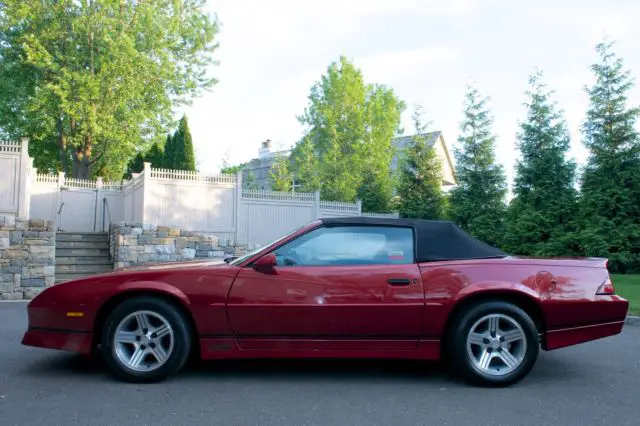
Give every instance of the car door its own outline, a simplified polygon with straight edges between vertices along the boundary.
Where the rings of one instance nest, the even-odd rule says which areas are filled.
[[[414,260],[414,231],[411,227],[355,226],[324,226],[315,229],[276,249],[277,264],[271,271],[265,272],[246,267],[237,275],[228,298],[228,313],[231,326],[242,349],[284,350],[415,350],[421,331],[421,318],[424,307],[424,293],[419,269]]]

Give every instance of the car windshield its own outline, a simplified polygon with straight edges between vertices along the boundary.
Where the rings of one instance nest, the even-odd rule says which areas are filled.
[[[238,266],[247,259],[253,256],[262,250],[266,247],[270,246],[279,242],[287,238],[297,232],[304,227],[308,226],[308,224],[304,224],[306,225],[301,226],[273,241],[268,244],[250,252],[228,263],[232,265]]]

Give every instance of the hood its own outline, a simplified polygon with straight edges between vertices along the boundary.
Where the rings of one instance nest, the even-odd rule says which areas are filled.
[[[222,259],[218,260],[209,260],[198,260],[175,262],[152,263],[144,265],[123,268],[113,272],[122,272],[145,271],[188,268],[209,266],[207,267],[214,267],[218,266],[220,267],[229,266]]]

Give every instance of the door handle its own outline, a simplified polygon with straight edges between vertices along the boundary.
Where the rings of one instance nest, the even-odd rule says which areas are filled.
[[[411,284],[411,280],[407,278],[390,278],[387,280],[389,285],[396,286],[407,286]]]

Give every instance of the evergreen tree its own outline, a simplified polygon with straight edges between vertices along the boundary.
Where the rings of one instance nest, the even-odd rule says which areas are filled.
[[[378,170],[371,168],[364,171],[361,185],[358,189],[357,196],[362,203],[362,210],[365,212],[371,212],[386,213],[392,210],[391,206],[393,194],[393,180],[391,175],[384,170]]]
[[[175,134],[173,140],[174,149],[172,162],[173,164],[173,168],[177,170],[196,171],[194,149],[186,115],[184,115],[180,121],[178,129]]]
[[[569,133],[561,111],[556,110],[556,104],[549,99],[552,94],[541,81],[543,73],[537,72],[530,77],[530,89],[527,93],[530,99],[527,104],[527,119],[520,126],[517,144],[521,157],[516,165],[516,173],[514,181],[514,197],[508,209],[504,248],[514,254],[544,256],[566,256],[579,254],[579,247],[576,241],[575,226],[575,218],[577,211],[577,192],[574,187],[576,168],[575,162],[566,158],[570,145]]]
[[[600,60],[591,67],[597,79],[594,85],[587,89],[590,99],[590,105],[583,128],[583,143],[590,152],[582,179],[582,192],[580,202],[582,225],[581,241],[586,255],[609,258],[609,266],[612,271],[640,270],[640,140],[635,126],[640,108],[627,106],[627,95],[633,84],[629,71],[623,70],[623,61],[612,52],[612,43],[604,42],[596,45]]]
[[[170,169],[174,169],[174,161],[175,143],[174,138],[171,134],[167,134],[167,139],[165,144],[164,153],[160,168]]]
[[[153,168],[161,168],[164,160],[164,156],[163,147],[157,142],[151,146],[147,152],[138,152],[134,158],[129,163],[125,172],[124,177],[126,179],[131,179],[133,173],[139,173],[143,171],[145,162],[151,163]]]
[[[495,153],[495,137],[492,132],[493,119],[487,106],[488,98],[482,96],[476,88],[468,87],[464,107],[464,118],[461,125],[461,133],[454,151],[456,162],[457,187],[452,190],[449,201],[449,217],[462,228],[477,238],[489,244],[500,245],[503,230],[507,184],[503,167],[496,162]]]
[[[162,146],[158,143],[154,143],[149,150],[146,156],[145,161],[151,163],[152,167],[157,168],[162,168],[164,160],[164,150]]]
[[[399,170],[399,181],[397,195],[397,205],[400,216],[405,218],[428,219],[442,219],[445,214],[445,199],[442,189],[442,165],[433,146],[429,146],[425,137],[427,125],[422,118],[422,109],[418,106],[413,116],[416,135],[412,139],[411,143],[407,147],[404,153]]]

